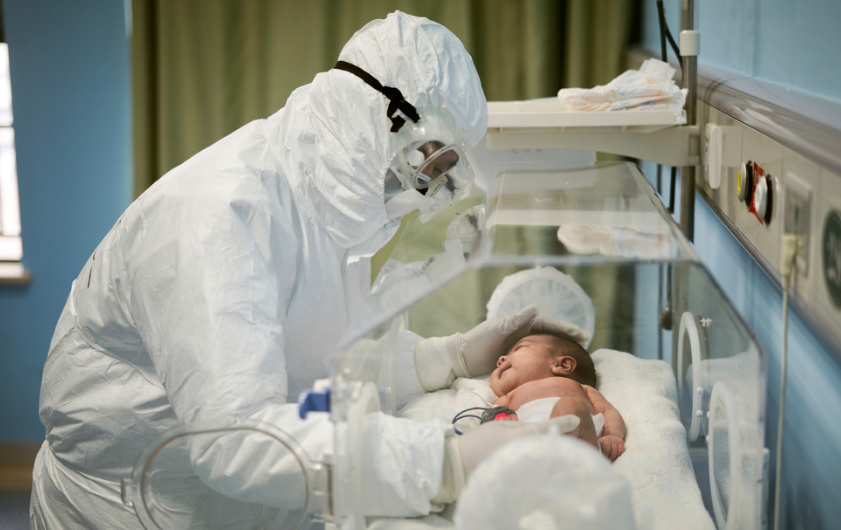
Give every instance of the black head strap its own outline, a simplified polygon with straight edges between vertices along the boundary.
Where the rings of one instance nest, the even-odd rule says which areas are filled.
[[[379,81],[367,72],[360,68],[352,64],[342,61],[338,61],[334,68],[354,74],[389,99],[389,105],[387,109],[387,115],[392,123],[391,132],[398,132],[405,122],[402,117],[395,115],[398,109],[415,123],[419,121],[420,117],[417,111],[413,105],[406,101],[400,90],[394,87],[383,86]]]

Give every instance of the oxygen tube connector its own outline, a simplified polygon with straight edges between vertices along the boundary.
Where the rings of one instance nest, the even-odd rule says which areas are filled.
[[[782,239],[781,262],[781,273],[783,286],[784,290],[790,288],[791,280],[791,275],[796,259],[796,252],[798,244],[798,236],[794,234],[785,234]]]
[[[794,234],[785,234],[782,241],[781,264],[781,276],[783,293],[782,322],[780,402],[780,408],[778,420],[777,438],[775,490],[774,519],[774,529],[778,530],[780,513],[782,462],[782,446],[784,426],[787,367],[787,338],[788,316],[788,298],[792,274],[796,260],[796,255],[798,240],[798,236]]]

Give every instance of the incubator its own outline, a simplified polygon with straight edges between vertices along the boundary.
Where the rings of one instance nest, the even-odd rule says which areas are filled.
[[[466,331],[490,317],[506,315],[533,304],[544,314],[563,319],[591,332],[588,348],[596,364],[599,391],[623,414],[628,428],[626,451],[611,468],[591,467],[594,471],[621,474],[635,528],[763,528],[765,523],[765,357],[758,343],[716,284],[635,164],[615,161],[576,168],[497,167],[488,195],[475,193],[429,220],[410,219],[372,285],[370,309],[358,315],[333,367],[333,376],[305,399],[305,408],[328,410],[334,425],[333,451],[318,456],[307,453],[275,425],[229,425],[198,432],[173,432],[151,446],[124,485],[124,495],[148,529],[199,527],[197,521],[250,520],[252,528],[295,528],[321,522],[328,528],[399,528],[407,521],[366,517],[363,468],[363,428],[373,412],[451,422],[459,394],[482,397],[482,381],[457,379],[452,388],[424,396],[406,396],[393,354],[406,336],[433,337]],[[285,477],[284,488],[231,500],[204,485],[195,472],[195,457],[221,436],[251,438],[264,445],[264,468],[255,468],[255,482],[268,469]],[[476,495],[482,486],[468,482],[470,504],[411,521],[411,528],[450,527],[476,509],[475,502],[511,506],[510,499]],[[516,476],[577,476],[576,459],[538,461],[524,456]],[[560,528],[550,505],[521,515],[520,527]],[[173,493],[189,483],[196,494],[186,503]],[[569,493],[588,497],[599,480],[574,482],[592,490]],[[492,473],[485,471],[472,476],[478,481]],[[600,507],[607,513],[621,504]],[[527,465],[539,465],[530,475]]]

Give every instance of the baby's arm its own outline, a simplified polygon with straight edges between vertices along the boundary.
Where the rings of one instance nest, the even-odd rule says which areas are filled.
[[[583,395],[569,395],[563,397],[555,403],[549,418],[554,418],[571,414],[578,416],[580,421],[578,426],[572,431],[565,433],[582,440],[597,448],[598,446],[594,423],[592,417],[595,411],[589,399]]]
[[[624,453],[624,441],[626,434],[626,425],[620,413],[605,399],[603,395],[594,388],[586,385],[582,385],[596,411],[603,414],[605,422],[602,434],[598,441],[602,451],[612,462]]]

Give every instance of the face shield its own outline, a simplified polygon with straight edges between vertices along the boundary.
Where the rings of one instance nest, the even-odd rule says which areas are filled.
[[[436,205],[446,205],[463,196],[468,190],[473,178],[473,174],[464,154],[460,147],[456,145],[447,145],[440,141],[432,140],[416,147],[400,151],[395,161],[395,172],[407,188],[418,190],[421,194],[432,199]]]
[[[473,180],[473,174],[463,150],[464,143],[456,134],[457,128],[451,116],[445,110],[431,109],[417,109],[406,101],[398,88],[384,86],[367,72],[356,66],[340,60],[334,68],[354,74],[389,99],[387,116],[392,122],[391,131],[394,135],[395,155],[386,178],[386,192],[394,197],[387,206],[393,215],[402,215],[415,208],[427,213],[442,210],[461,198],[466,194]],[[399,180],[400,186],[406,193],[395,195],[389,192],[389,179],[392,174]]]
[[[442,112],[424,111],[418,123],[407,123],[396,134],[396,155],[390,168],[400,181],[404,190],[416,190],[427,199],[430,204],[424,210],[437,211],[445,208],[465,195],[473,181],[473,173],[460,142],[453,133],[455,127],[450,125],[450,120]]]

